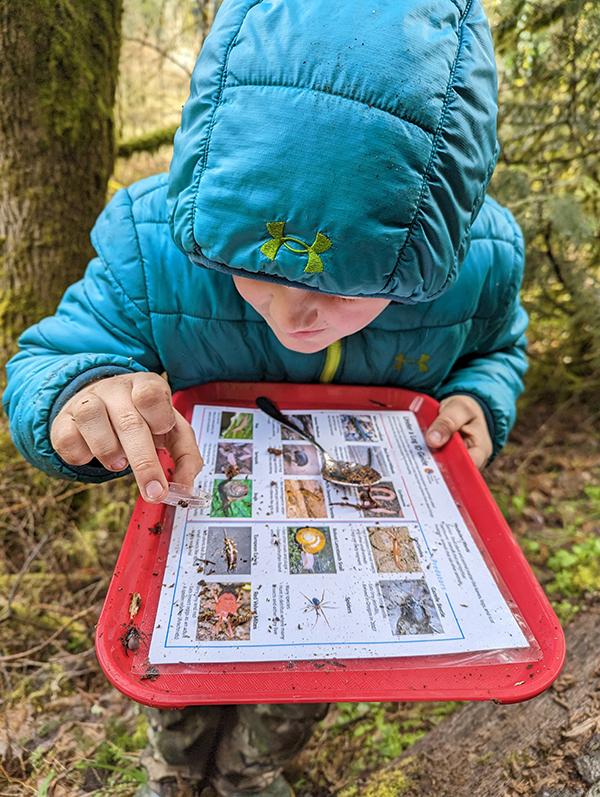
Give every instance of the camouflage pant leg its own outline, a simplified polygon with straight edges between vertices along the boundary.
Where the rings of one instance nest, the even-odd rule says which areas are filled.
[[[328,704],[266,704],[235,706],[235,712],[227,716],[210,776],[214,788],[225,797],[259,790],[267,787],[280,773],[284,765],[306,744],[316,723],[324,718],[328,709]]]
[[[140,758],[148,772],[150,782],[155,785],[161,778],[173,777],[196,781],[203,780],[209,767],[209,760],[217,744],[224,714],[230,708],[223,706],[193,706],[178,710],[162,710],[143,706],[142,708],[149,721],[148,739],[150,743]]]

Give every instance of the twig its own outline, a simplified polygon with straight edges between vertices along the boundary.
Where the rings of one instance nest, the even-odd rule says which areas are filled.
[[[175,65],[182,70],[191,78],[192,72],[188,67],[182,64],[176,59],[171,56],[170,53],[154,43],[142,38],[127,36],[123,36],[123,40],[134,43],[136,43],[140,45],[154,50],[167,60],[171,61]]]
[[[57,503],[81,492],[92,489],[95,485],[93,484],[84,484],[58,495],[52,494],[45,496],[32,505],[30,501],[23,501],[0,508],[0,516],[13,513],[17,510],[27,508],[35,510],[47,503],[52,502]]]
[[[536,444],[528,453],[516,469],[516,475],[520,475],[534,457],[545,447],[548,435],[544,433],[548,426],[560,416],[565,410],[573,405],[579,397],[576,393],[557,408],[540,426],[537,431],[538,436],[542,433]]]
[[[21,787],[25,787],[34,795],[38,795],[38,790],[32,787],[24,781],[20,779],[14,778],[9,774],[0,760],[0,773],[2,777],[6,779],[7,783],[12,784],[17,784]]]
[[[38,554],[41,549],[50,538],[50,533],[48,533],[34,548],[27,557],[12,586],[7,599],[7,605],[5,614],[0,617],[0,624],[8,619],[9,619],[12,613],[12,601],[19,587],[23,577],[29,568],[32,562]]]
[[[37,652],[47,646],[63,632],[67,627],[91,611],[95,611],[96,607],[92,606],[84,609],[77,613],[47,639],[41,643],[25,651],[18,653],[2,656],[0,656],[0,662],[5,662],[12,661],[30,656],[33,653]]]
[[[126,159],[137,153],[143,152],[150,154],[154,153],[161,147],[173,143],[173,139],[179,125],[172,125],[169,127],[158,129],[140,136],[126,140],[118,144],[117,151],[117,157]]]

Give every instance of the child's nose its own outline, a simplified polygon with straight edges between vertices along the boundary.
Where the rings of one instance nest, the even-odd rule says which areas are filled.
[[[271,307],[271,315],[281,328],[290,333],[298,332],[311,329],[318,326],[319,316],[319,311],[317,306],[311,301],[310,297],[289,294],[288,296],[282,296],[273,301]]]

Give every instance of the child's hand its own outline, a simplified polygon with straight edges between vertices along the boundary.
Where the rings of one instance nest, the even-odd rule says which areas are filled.
[[[430,426],[426,434],[426,441],[431,449],[437,449],[444,445],[456,430],[460,433],[476,466],[481,470],[488,461],[493,452],[493,446],[484,414],[478,402],[473,397],[456,394],[441,401],[438,417]]]
[[[53,447],[65,462],[72,465],[84,465],[95,457],[109,470],[120,471],[130,464],[144,500],[157,501],[165,496],[167,489],[167,481],[157,455],[157,448],[168,448],[175,464],[174,481],[192,487],[194,478],[204,465],[191,426],[172,405],[170,389],[165,380],[155,373],[140,372],[110,377],[91,383],[75,394],[60,411],[53,422],[50,435]]]

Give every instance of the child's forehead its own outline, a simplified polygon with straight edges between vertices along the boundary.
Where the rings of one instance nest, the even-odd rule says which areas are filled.
[[[325,293],[317,290],[305,290],[301,288],[280,283],[275,284],[272,282],[263,280],[259,278],[234,275],[233,279],[235,286],[249,293],[267,295],[276,293],[292,302],[303,301],[331,302],[356,303],[372,301],[372,297],[359,297]]]

